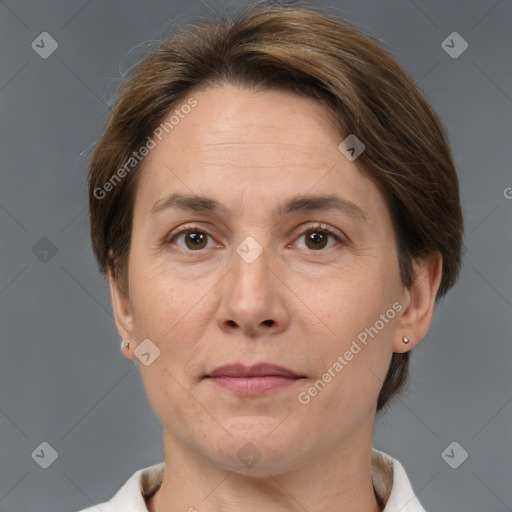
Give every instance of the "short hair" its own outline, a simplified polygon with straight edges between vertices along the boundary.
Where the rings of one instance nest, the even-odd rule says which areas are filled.
[[[92,246],[102,274],[112,270],[121,289],[129,292],[127,266],[137,179],[144,161],[138,153],[172,109],[201,89],[230,84],[254,90],[285,90],[316,100],[331,112],[339,127],[341,140],[352,133],[365,144],[365,150],[357,159],[358,168],[375,183],[385,199],[393,224],[401,281],[404,287],[410,288],[414,281],[413,260],[439,250],[443,259],[441,283],[436,300],[454,285],[460,269],[463,226],[458,181],[446,133],[438,117],[413,80],[391,55],[368,37],[328,14],[303,6],[257,4],[227,16],[211,17],[197,26],[183,28],[162,43],[131,70],[127,80],[118,94],[105,131],[94,150],[89,171],[89,206]],[[378,411],[406,387],[409,373],[409,352],[393,353],[388,371],[378,398]]]

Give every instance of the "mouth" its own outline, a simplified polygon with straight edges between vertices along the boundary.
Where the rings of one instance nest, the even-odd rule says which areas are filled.
[[[248,367],[241,364],[225,365],[217,368],[204,377],[217,385],[223,388],[228,389],[238,394],[247,395],[255,395],[268,392],[292,385],[298,382],[305,377],[297,374],[291,370],[280,366],[267,363],[261,363]]]

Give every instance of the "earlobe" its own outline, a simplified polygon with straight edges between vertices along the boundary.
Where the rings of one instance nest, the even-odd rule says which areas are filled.
[[[127,293],[121,290],[112,268],[108,269],[108,279],[115,322],[119,335],[124,342],[134,340],[134,323],[130,305]],[[132,354],[128,349],[123,349],[124,354],[131,359],[135,359]]]
[[[407,299],[405,307],[396,329],[396,338],[393,343],[393,351],[399,353],[407,352],[417,345],[426,334],[431,324],[436,299],[442,277],[442,255],[435,250],[414,263],[416,277],[410,289],[403,292]]]

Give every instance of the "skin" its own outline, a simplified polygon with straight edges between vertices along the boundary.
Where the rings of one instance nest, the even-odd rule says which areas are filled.
[[[372,488],[370,460],[377,399],[393,352],[409,351],[424,337],[430,325],[441,277],[442,259],[437,251],[415,263],[418,278],[409,291],[401,285],[390,215],[379,189],[337,149],[343,138],[322,105],[286,91],[251,91],[228,84],[193,92],[198,104],[146,157],[136,195],[128,271],[129,292],[123,293],[110,272],[109,280],[117,328],[122,339],[131,341],[126,357],[138,362],[134,349],[148,337],[161,352],[151,365],[139,365],[148,399],[162,423],[166,470],[162,488],[146,503],[151,512],[197,511],[325,511],[376,512],[381,510]],[[252,364],[263,361],[278,364],[306,377],[288,386],[260,396],[239,396],[202,377],[218,366],[233,363]],[[397,301],[403,308],[306,406],[297,400],[298,393],[308,390],[349,347],[359,333],[376,322]],[[366,221],[342,211],[300,211],[279,216],[276,207],[295,194],[333,194],[354,202],[364,213]],[[228,209],[230,214],[165,209],[152,215],[152,205],[175,192],[211,196]],[[263,250],[255,262],[247,263],[235,250],[248,235],[254,238]],[[250,441],[262,456],[254,466],[246,467],[236,455]],[[320,242],[307,242],[312,222],[331,227],[341,239],[319,233]],[[172,236],[184,228],[209,234],[199,250],[186,234]],[[403,335],[412,341],[403,345]]]

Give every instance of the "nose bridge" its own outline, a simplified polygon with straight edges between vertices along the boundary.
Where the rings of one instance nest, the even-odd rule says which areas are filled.
[[[232,255],[232,269],[224,286],[222,301],[222,306],[219,311],[219,320],[223,329],[228,329],[238,328],[247,333],[255,333],[262,329],[281,329],[286,323],[286,309],[281,302],[278,288],[279,283],[270,267],[274,268],[270,238],[262,233],[244,238],[235,248]]]
[[[272,258],[270,245],[266,239],[261,235],[256,235],[260,241],[257,240],[255,236],[247,236],[237,245],[233,255],[233,270],[231,284],[233,296],[237,296],[238,300],[248,304],[252,302],[254,307],[258,301],[268,301],[268,297],[272,286],[270,275],[269,263]]]

